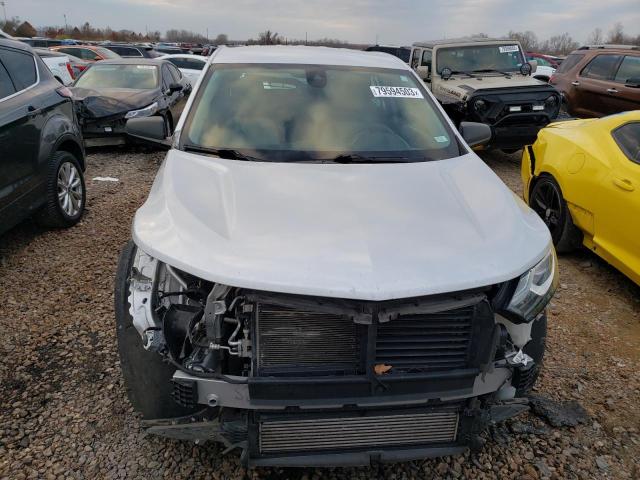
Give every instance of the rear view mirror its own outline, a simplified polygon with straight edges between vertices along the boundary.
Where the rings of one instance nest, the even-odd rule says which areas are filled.
[[[429,67],[425,65],[422,65],[417,67],[417,72],[419,76],[422,80],[427,80],[429,76]]]
[[[491,127],[483,123],[469,122],[460,122],[459,130],[466,143],[471,147],[482,146],[486,145],[491,141],[492,135]]]
[[[127,120],[125,128],[127,135],[137,139],[152,143],[157,146],[169,149],[172,143],[168,140],[169,134],[167,131],[167,123],[163,117],[157,116],[150,116],[152,117],[134,118]]]
[[[625,85],[625,86],[633,88],[640,88],[640,77],[634,77],[626,80]]]

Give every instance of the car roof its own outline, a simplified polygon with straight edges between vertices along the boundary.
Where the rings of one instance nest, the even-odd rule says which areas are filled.
[[[159,66],[166,63],[171,63],[159,58],[149,58],[136,57],[132,58],[122,58],[106,60],[102,60],[97,63],[100,65],[152,65]]]
[[[3,37],[0,37],[0,46],[9,47],[31,53],[33,49],[29,45],[23,42]]]
[[[159,57],[157,58],[159,59],[180,58],[191,58],[195,59],[200,60],[204,63],[208,62],[208,58],[199,55],[187,54],[166,54]]]
[[[509,39],[497,39],[481,37],[462,37],[460,38],[455,38],[435,40],[413,43],[413,47],[435,48],[436,46],[454,44],[480,44],[484,43],[489,44],[510,44],[517,43],[517,40]]]
[[[219,47],[211,57],[211,61],[216,64],[223,63],[294,64],[319,65],[326,65],[402,69],[410,69],[407,65],[396,57],[378,52],[369,52],[340,48],[309,46],[245,46],[236,48]]]

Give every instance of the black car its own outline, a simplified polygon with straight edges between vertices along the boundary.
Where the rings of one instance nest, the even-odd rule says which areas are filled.
[[[156,58],[162,55],[162,53],[155,51],[152,47],[144,45],[116,44],[104,44],[103,47],[110,50],[124,58]]]
[[[75,115],[70,92],[56,80],[43,62],[28,45],[17,41],[0,38],[0,234],[5,232],[27,217],[33,215],[45,226],[56,227],[69,227],[78,222],[83,215],[86,197],[83,173],[85,169],[85,157],[80,128]]]
[[[118,145],[126,143],[125,124],[128,119],[155,116],[164,118],[166,131],[172,134],[192,88],[191,84],[170,61],[159,59],[120,59],[95,63],[78,78],[71,89],[76,105],[82,128],[86,146]]]

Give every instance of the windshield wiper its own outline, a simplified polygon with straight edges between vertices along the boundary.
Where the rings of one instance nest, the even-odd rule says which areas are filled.
[[[237,150],[229,149],[219,149],[187,144],[188,145],[184,145],[184,151],[188,152],[192,152],[218,156],[221,158],[233,160],[256,161],[269,161],[264,159],[247,155]]]
[[[414,160],[407,157],[395,156],[369,156],[357,154],[341,154],[333,158],[327,159],[319,159],[314,161],[318,163],[341,163],[345,164],[352,163],[406,163]]]
[[[480,69],[476,70],[473,70],[474,73],[499,73],[506,76],[506,77],[511,78],[511,73],[502,71],[495,69]]]
[[[457,74],[463,74],[468,76],[472,78],[476,78],[474,77],[476,76],[471,73],[466,71],[452,70],[452,75]]]

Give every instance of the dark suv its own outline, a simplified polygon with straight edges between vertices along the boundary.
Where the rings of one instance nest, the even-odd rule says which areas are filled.
[[[124,58],[156,58],[162,55],[161,53],[155,51],[152,47],[143,45],[119,44],[104,44],[103,47],[108,49]]]
[[[625,111],[640,109],[640,47],[619,45],[599,45],[595,46],[586,46],[572,52],[562,63],[549,82],[562,93],[564,106],[571,115],[583,117],[598,117]]]
[[[83,214],[86,199],[84,179],[85,159],[80,129],[75,114],[69,90],[57,81],[43,62],[26,43],[0,38],[0,233],[3,233],[28,216],[33,215],[45,226],[56,227],[68,227],[78,222]]]

